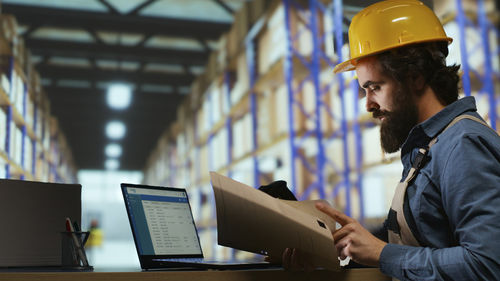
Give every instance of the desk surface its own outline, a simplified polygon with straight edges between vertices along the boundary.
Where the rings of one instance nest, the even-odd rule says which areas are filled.
[[[0,281],[69,281],[98,281],[102,280],[111,281],[130,281],[134,280],[147,281],[178,281],[186,280],[207,281],[271,281],[288,280],[293,281],[297,280],[318,281],[324,280],[361,281],[381,281],[392,280],[384,275],[377,269],[355,269],[345,270],[338,272],[321,271],[307,272],[292,272],[273,269],[275,270],[230,271],[202,271],[138,272],[45,272],[41,273],[35,272],[9,272],[0,273]]]

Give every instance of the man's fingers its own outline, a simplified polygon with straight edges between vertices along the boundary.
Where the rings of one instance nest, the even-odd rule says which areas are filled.
[[[282,263],[283,267],[285,270],[289,270],[290,268],[291,253],[291,249],[290,248],[286,248],[283,253],[282,256]]]
[[[291,260],[292,270],[298,270],[302,269],[302,265],[300,263],[300,254],[299,256],[298,251],[295,247],[292,251]]]
[[[333,232],[332,235],[333,238],[335,243],[336,243],[341,240],[345,237],[349,235],[352,232],[344,227],[341,228]]]
[[[328,215],[343,226],[349,223],[354,221],[353,219],[339,211],[336,210],[322,203],[316,203],[315,205],[317,209]]]
[[[350,245],[348,244],[339,251],[338,254],[341,260],[343,260],[350,256],[351,256],[349,247]]]

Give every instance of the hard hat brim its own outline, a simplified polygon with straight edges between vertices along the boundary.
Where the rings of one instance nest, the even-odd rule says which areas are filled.
[[[385,49],[380,50],[377,52],[366,54],[368,55],[361,56],[347,60],[335,66],[333,72],[336,74],[343,72],[355,70],[356,68],[357,61],[363,58],[379,54],[386,51],[397,48],[410,45],[431,42],[444,41],[448,41],[448,45],[452,43],[453,39],[447,36],[445,40],[441,39],[437,40],[427,40],[415,42],[408,42],[408,43],[395,46],[392,46]]]
[[[335,66],[333,71],[334,71],[335,74],[339,74],[337,73],[343,72],[355,70],[356,67],[355,66],[352,62],[356,60],[357,59],[351,59],[346,61],[345,61]]]

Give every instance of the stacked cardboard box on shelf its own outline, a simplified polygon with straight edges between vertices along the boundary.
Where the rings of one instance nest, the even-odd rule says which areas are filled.
[[[29,50],[25,48],[24,41],[18,35],[18,26],[15,16],[0,14],[0,74],[1,84],[0,99],[2,107],[0,111],[1,125],[0,143],[9,144],[8,151],[5,155],[14,166],[10,173],[11,177],[25,176],[25,178],[44,181],[52,180],[75,181],[75,168],[72,162],[71,153],[62,134],[56,138],[51,138],[50,127],[50,108],[47,96],[43,92],[39,75],[34,69]],[[58,172],[58,176],[50,176],[50,163],[56,166],[53,170]],[[6,115],[10,109],[12,119],[7,125]],[[2,152],[7,152],[7,147],[0,147]],[[64,153],[56,155],[55,151]]]
[[[434,1],[433,8],[434,11],[439,18],[444,19],[451,15],[456,15],[458,9],[457,5],[457,1],[453,0],[443,0],[439,1]],[[472,15],[477,15],[479,7],[479,1],[475,0],[462,0],[461,2],[462,8],[467,14]],[[483,2],[485,9],[489,13],[496,11],[496,5],[494,0],[484,0]]]

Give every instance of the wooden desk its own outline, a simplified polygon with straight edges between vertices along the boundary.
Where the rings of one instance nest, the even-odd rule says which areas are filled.
[[[318,271],[312,272],[290,272],[274,269],[272,270],[232,271],[200,271],[148,272],[48,272],[40,273],[34,272],[0,273],[0,281],[87,281],[156,281],[216,281],[277,281],[281,280],[294,281],[304,280],[305,281],[320,281],[324,280],[347,281],[381,281],[392,280],[384,275],[377,269],[352,269],[339,272]]]

